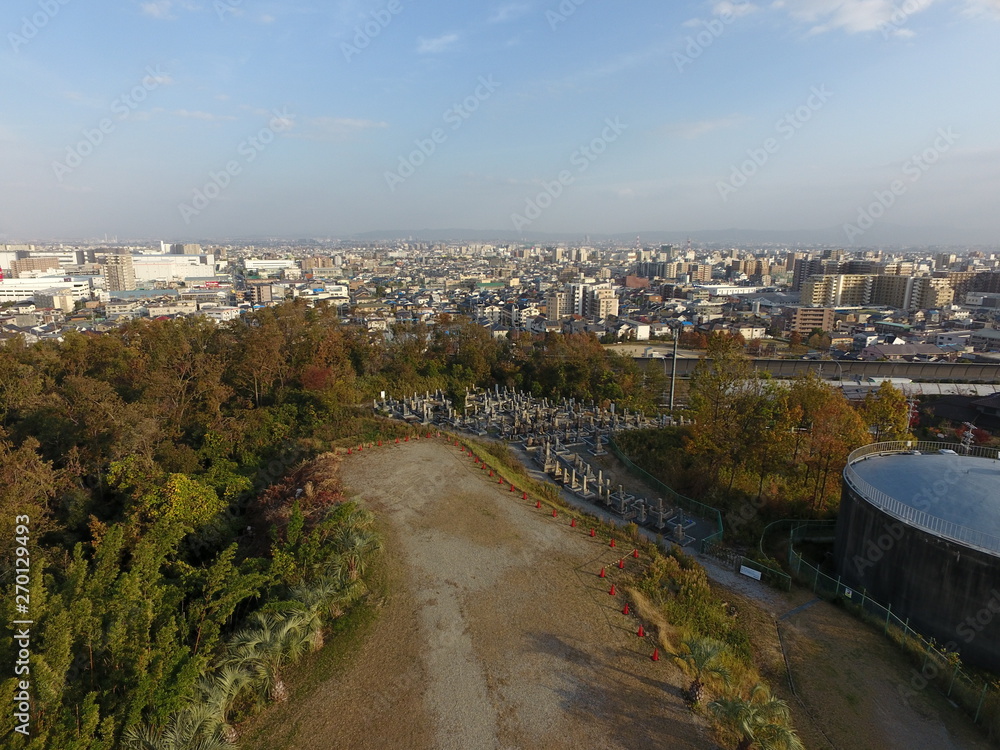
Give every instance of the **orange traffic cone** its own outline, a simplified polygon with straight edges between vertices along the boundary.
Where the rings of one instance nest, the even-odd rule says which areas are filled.
[[[632,554],[633,558],[639,558],[639,551],[636,549],[634,549]]]
[[[618,563],[619,570],[620,569],[624,569],[625,565],[624,563],[624,559],[620,559]]]
[[[603,567],[602,567],[600,572],[599,575],[600,578],[605,578],[606,576],[605,568]]]
[[[576,520],[577,519],[573,518],[570,525],[575,528],[577,525]]]
[[[352,449],[350,448],[349,447],[347,451],[348,455],[352,455]]]
[[[643,627],[640,623],[637,634],[639,638],[645,637],[645,632]]]
[[[591,528],[590,531],[590,537],[594,537],[596,536],[595,529]]]
[[[630,611],[630,608],[628,603],[627,602],[624,606],[623,611],[622,610],[623,615],[628,615]]]
[[[558,516],[557,509],[555,508],[553,508],[552,513],[552,517],[555,518]]]
[[[523,500],[527,500],[528,498],[528,494],[527,492],[523,492],[522,494],[522,498]]]
[[[540,500],[536,500],[536,509],[540,509],[541,508],[541,504]]]
[[[613,537],[610,541],[610,547],[613,548],[616,546],[614,538]]]
[[[654,651],[652,655],[651,656],[651,660],[654,661],[659,661],[659,657],[658,648],[654,647]]]
[[[613,583],[609,591],[610,595],[614,596],[617,594],[616,589],[614,584]]]

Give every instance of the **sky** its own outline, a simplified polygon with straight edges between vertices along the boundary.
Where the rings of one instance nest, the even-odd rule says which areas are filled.
[[[4,0],[0,19],[0,242],[104,237],[202,241],[246,237],[340,238],[361,232],[458,228],[487,231],[592,234],[743,228],[769,230],[843,229],[845,244],[860,244],[880,226],[955,228],[964,241],[998,244],[1000,234],[1000,0],[809,0],[678,2],[635,0],[531,0],[491,3],[406,0]]]

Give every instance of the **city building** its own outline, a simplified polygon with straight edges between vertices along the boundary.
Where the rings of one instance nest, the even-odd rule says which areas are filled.
[[[105,278],[105,289],[110,292],[136,290],[136,277],[132,255],[122,254],[120,255],[107,255],[101,270]]]

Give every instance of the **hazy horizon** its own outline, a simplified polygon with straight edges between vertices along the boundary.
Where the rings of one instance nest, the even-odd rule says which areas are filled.
[[[928,244],[994,244],[1000,240],[1000,134],[996,36],[1000,28],[1000,0],[780,0],[771,3],[687,2],[668,7],[644,1],[627,8],[589,0],[499,3],[480,7],[454,2],[412,6],[407,0],[279,3],[244,0],[125,0],[99,14],[74,0],[17,0],[0,11],[0,75],[9,105],[0,117],[0,242],[111,236],[187,239],[234,237],[347,237],[368,233],[459,231],[521,237],[729,232],[801,235],[843,245],[910,244],[926,234]]]

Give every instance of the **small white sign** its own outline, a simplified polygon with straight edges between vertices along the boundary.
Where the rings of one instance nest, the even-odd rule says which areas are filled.
[[[760,581],[762,577],[761,572],[741,564],[740,573],[756,580]]]
[[[852,598],[853,591],[850,589],[845,587],[844,590],[844,594],[846,598]]]
[[[381,393],[380,397],[383,401],[384,400],[386,396],[386,392],[383,390],[379,392]]]

